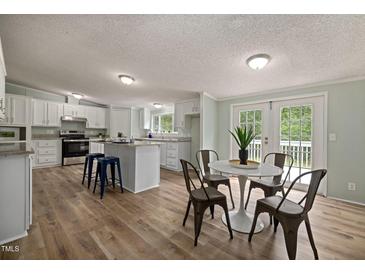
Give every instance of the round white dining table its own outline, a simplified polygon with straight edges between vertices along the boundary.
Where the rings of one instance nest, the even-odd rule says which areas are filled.
[[[273,165],[265,163],[260,164],[258,168],[254,169],[244,169],[232,166],[228,160],[220,160],[207,164],[212,169],[224,173],[238,176],[239,183],[240,189],[240,202],[238,210],[229,211],[230,219],[231,226],[234,231],[245,233],[249,233],[251,229],[252,225],[253,215],[248,213],[247,212],[244,207],[244,193],[246,184],[248,177],[270,177],[274,176],[281,175],[283,171],[282,169]],[[258,218],[255,230],[255,234],[263,230],[264,226],[262,221]],[[225,214],[222,214],[222,222],[226,225],[226,221]]]

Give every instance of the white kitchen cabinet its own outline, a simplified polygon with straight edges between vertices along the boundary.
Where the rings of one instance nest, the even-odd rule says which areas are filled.
[[[85,111],[85,107],[81,105],[65,104],[63,106],[63,115],[67,116],[71,116],[75,117],[84,118],[86,117]]]
[[[140,127],[142,129],[147,129],[147,130],[151,129],[151,113],[149,109],[147,108],[142,108],[139,112],[140,123],[139,121]]]
[[[89,153],[104,153],[104,143],[90,141],[89,149]]]
[[[166,162],[167,158],[166,159],[167,153],[166,155],[167,151],[167,143],[161,143],[160,146],[160,164],[163,168],[164,167],[166,166]]]
[[[188,115],[199,114],[200,112],[200,99],[198,98],[196,99],[178,103],[175,103],[174,122],[174,127],[177,128],[185,128],[189,126],[189,125],[186,121],[186,117],[184,116]]]
[[[0,123],[2,124],[18,126],[26,126],[28,122],[29,100],[24,96],[6,94],[5,99],[5,109],[6,107],[5,116],[5,120],[1,122]]]
[[[60,119],[63,114],[63,111],[62,104],[54,102],[50,102],[36,99],[32,99],[32,126],[39,126],[56,127],[60,127],[61,125]]]
[[[32,222],[31,213],[32,215],[32,174],[30,156],[26,153],[19,155],[19,154],[4,156],[6,157],[0,156],[0,221],[0,245],[10,242],[23,237],[27,236],[27,231]]]
[[[174,113],[174,127],[177,128],[184,128],[185,126],[184,107],[183,103],[177,103],[175,104]]]
[[[99,128],[103,129],[106,128],[106,109],[97,107],[85,107],[85,116],[87,119],[86,127],[89,128]]]
[[[180,158],[185,160],[190,161],[190,142],[163,142],[160,146],[160,165],[165,168],[176,171],[181,171],[182,169],[180,162]]]
[[[61,165],[62,159],[62,141],[61,139],[57,139],[55,140],[33,140],[32,142],[32,146],[35,153],[33,157],[33,166],[34,168],[54,166]]]
[[[117,137],[119,132],[120,132],[125,136],[131,136],[132,129],[131,108],[112,108],[110,112],[110,137]]]

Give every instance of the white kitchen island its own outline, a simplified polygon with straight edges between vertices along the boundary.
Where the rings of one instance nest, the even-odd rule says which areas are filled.
[[[135,141],[135,143],[125,144],[118,143],[104,142],[104,150],[105,156],[112,156],[119,157],[120,161],[123,185],[124,189],[134,193],[140,192],[157,187],[159,186],[160,180],[160,152],[159,143]]]

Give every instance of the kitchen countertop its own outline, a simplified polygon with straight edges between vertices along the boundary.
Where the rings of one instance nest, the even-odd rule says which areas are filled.
[[[162,143],[158,142],[152,142],[140,141],[136,141],[133,143],[117,143],[113,142],[99,141],[99,143],[101,143],[109,145],[122,146],[129,147],[146,146],[150,146],[159,145]]]
[[[30,138],[33,140],[59,140],[63,138],[58,136],[60,135],[50,135],[44,134],[46,135],[34,135]]]
[[[29,143],[24,143],[26,142],[21,143],[17,142],[19,143],[14,142],[16,143],[0,143],[0,157],[6,156],[19,155],[27,155],[32,154],[35,152],[34,151]]]
[[[171,138],[173,137],[161,138],[157,137],[155,138],[151,138],[144,137],[140,138],[135,138],[135,140],[149,141],[152,142],[156,141],[157,142],[191,142],[191,137],[179,137]]]

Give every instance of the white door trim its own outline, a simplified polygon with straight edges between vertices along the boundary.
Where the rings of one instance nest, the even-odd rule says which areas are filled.
[[[324,146],[323,151],[324,155],[323,156],[323,165],[325,169],[328,169],[328,91],[321,91],[319,92],[315,92],[302,95],[284,96],[280,96],[268,99],[257,100],[249,101],[242,103],[230,104],[230,130],[233,130],[233,111],[234,107],[241,106],[247,106],[256,104],[274,102],[290,100],[301,99],[313,97],[324,96],[323,116],[324,114],[323,120],[324,128],[323,132],[324,136],[323,143]],[[324,177],[322,184],[324,184],[324,190],[323,195],[327,198],[328,192],[328,183],[327,179],[328,175]],[[230,138],[230,142],[229,153],[231,159],[232,157],[232,138]]]

